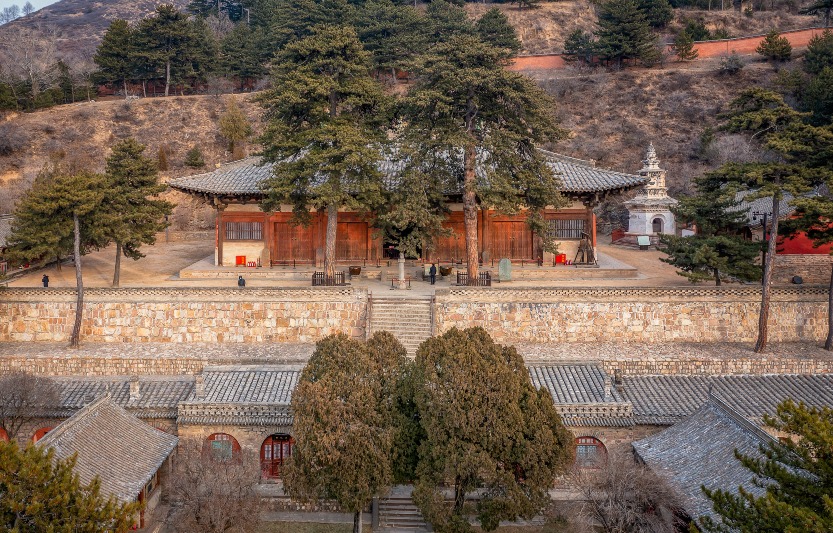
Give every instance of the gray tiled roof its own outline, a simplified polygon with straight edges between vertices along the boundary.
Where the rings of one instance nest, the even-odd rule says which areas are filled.
[[[605,394],[605,383],[610,381],[599,365],[587,364],[566,364],[550,366],[528,366],[533,385],[537,388],[546,387],[553,397],[554,403],[559,404],[599,403],[623,400],[617,391],[609,388],[607,398]]]
[[[294,366],[290,367],[282,366],[242,366],[208,367],[203,371],[205,382],[205,398],[200,400],[209,403],[252,403],[281,404],[288,405],[300,374],[300,368]]]
[[[782,401],[789,398],[817,407],[833,406],[833,375],[828,374],[812,375],[737,375],[715,376],[670,375],[656,376],[624,376],[623,398],[632,403],[636,423],[665,425],[674,423],[694,412],[707,401],[709,386],[731,407],[747,418],[760,420],[765,413],[774,414],[776,406]]]
[[[130,399],[130,377],[98,377],[94,378],[72,377],[56,377],[51,379],[60,389],[60,404],[51,415],[56,417],[69,416],[90,402],[91,398],[97,398],[109,392],[113,402],[144,418],[175,418],[178,404],[193,397],[194,379],[190,376],[143,376],[139,378],[139,396],[135,399]]]
[[[763,222],[763,217],[759,215],[754,217],[754,213],[766,213],[771,216],[773,204],[771,197],[766,197],[749,200],[745,199],[753,192],[749,191],[740,191],[735,196],[735,201],[739,202],[737,205],[732,207],[729,211],[740,211],[745,213],[748,222],[751,227],[761,226]],[[779,204],[779,219],[791,214],[793,210],[789,203],[795,198],[789,193],[785,193]]]
[[[751,425],[713,400],[682,421],[659,433],[633,443],[636,452],[654,472],[663,477],[678,490],[683,498],[686,510],[693,519],[705,515],[715,516],[711,504],[702,492],[701,487],[734,491],[740,486],[759,496],[765,490],[752,484],[753,475],[734,456],[734,450],[755,457],[760,457],[759,446],[769,440],[762,432],[754,430]]]
[[[170,186],[189,192],[222,195],[261,196],[259,184],[271,176],[273,163],[261,164],[261,157],[253,156],[235,162],[226,164],[209,173],[170,180]],[[549,160],[550,167],[559,175],[563,192],[585,193],[636,187],[644,184],[646,179],[637,175],[631,175],[597,168],[590,163],[548,152],[543,152]],[[392,176],[400,169],[401,164],[386,158],[380,163],[379,170],[389,178],[387,185],[392,186],[393,180]]]
[[[108,396],[104,395],[57,426],[40,441],[38,445],[54,449],[56,458],[65,459],[77,454],[75,470],[84,485],[89,483],[99,475],[103,494],[113,496],[123,502],[134,501],[145,485],[157,471],[176,446],[178,438],[160,431],[141,421],[113,402]]]
[[[0,215],[0,249],[4,248],[11,234],[11,228],[13,219],[13,215]]]

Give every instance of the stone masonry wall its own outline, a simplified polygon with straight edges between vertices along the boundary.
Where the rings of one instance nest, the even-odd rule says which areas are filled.
[[[833,256],[826,254],[796,254],[792,255],[776,255],[775,264],[773,271],[774,282],[786,284],[791,283],[792,276],[800,276],[805,284],[811,284],[828,285],[830,280],[831,270],[831,265],[833,262]]]
[[[296,289],[267,289],[199,288],[189,289],[150,288],[146,289],[86,289],[82,331],[82,338],[87,342],[165,342],[253,343],[272,342],[313,342],[329,334],[340,332],[359,338],[364,336],[367,296],[366,291],[348,288]],[[7,289],[0,292],[0,341],[68,341],[74,320],[75,291],[70,289]]]
[[[495,340],[502,343],[607,342],[661,343],[666,342],[748,342],[756,340],[761,288],[750,286],[721,288],[694,287],[617,289],[613,288],[539,289],[501,289],[455,288],[437,291],[434,320],[437,333],[441,333],[453,327],[481,326],[487,329]],[[826,336],[827,292],[826,287],[782,287],[773,289],[769,326],[769,339],[773,342],[818,341]]]

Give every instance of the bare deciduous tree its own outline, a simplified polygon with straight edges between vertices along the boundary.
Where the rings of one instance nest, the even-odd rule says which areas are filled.
[[[33,101],[42,88],[51,86],[56,76],[56,71],[53,67],[56,61],[55,46],[57,39],[54,31],[50,26],[40,25],[34,27],[18,25],[11,29],[7,37],[0,46],[0,62],[5,64],[11,75],[19,79],[25,79],[31,88],[31,97]]]
[[[605,466],[598,469],[576,470],[573,476],[574,481],[584,500],[579,513],[584,522],[592,522],[596,524],[594,530],[606,533],[675,533],[683,523],[680,517],[682,508],[680,496],[666,481],[655,474],[646,466],[636,462],[631,454],[611,454]]]
[[[25,372],[15,372],[0,377],[0,426],[6,433],[10,440],[14,440],[22,427],[42,416],[42,411],[46,408],[54,408],[58,406],[60,399],[60,391],[57,385],[48,378],[35,376]]]
[[[257,455],[249,450],[234,451],[231,457],[214,454],[211,449],[196,441],[192,440],[180,443],[170,484],[170,499],[172,508],[167,520],[172,531],[186,533],[197,531],[208,533],[223,533],[229,531],[244,533],[257,531],[260,524],[260,501],[255,489],[260,474]]]
[[[29,15],[35,11],[35,9],[31,2],[27,0],[22,9],[24,17]]]

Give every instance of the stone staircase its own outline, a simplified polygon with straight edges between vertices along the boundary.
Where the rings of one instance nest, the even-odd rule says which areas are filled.
[[[390,495],[379,500],[379,532],[392,533],[420,533],[432,531],[423,519],[422,515],[411,499],[412,487],[395,487]]]
[[[411,356],[415,355],[417,346],[432,335],[432,302],[430,298],[417,299],[413,298],[383,298],[371,297],[369,334],[384,330],[392,333],[403,345]]]

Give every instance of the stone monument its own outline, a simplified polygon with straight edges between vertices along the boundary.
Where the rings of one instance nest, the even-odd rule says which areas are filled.
[[[676,231],[675,218],[670,209],[679,202],[668,196],[666,184],[666,171],[661,168],[654,146],[650,142],[642,168],[638,173],[641,176],[648,178],[646,185],[638,191],[637,196],[625,203],[629,213],[629,226],[625,237],[635,241],[635,236],[649,236],[652,243],[656,244],[659,240],[659,234],[669,234],[674,235]]]
[[[499,274],[499,282],[507,282],[512,280],[512,272],[511,274],[512,266],[511,261],[507,258],[502,258],[499,262],[498,266]]]

